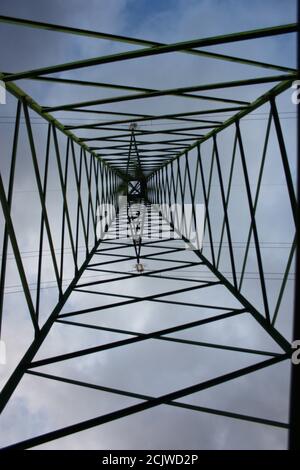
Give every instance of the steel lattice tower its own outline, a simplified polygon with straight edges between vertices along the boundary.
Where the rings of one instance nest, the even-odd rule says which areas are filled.
[[[0,16],[0,22],[25,27],[140,46],[129,51],[12,73],[2,71],[1,78],[11,99],[17,102],[8,176],[0,178],[0,196],[4,222],[0,293],[1,324],[5,325],[6,278],[11,249],[25,298],[34,338],[1,392],[0,407],[2,412],[26,376],[35,376],[37,380],[59,382],[82,388],[102,391],[137,400],[134,404],[83,421],[74,419],[74,423],[9,445],[15,449],[33,447],[162,405],[202,413],[288,430],[290,449],[299,448],[299,370],[293,364],[291,395],[284,398],[290,405],[290,422],[190,403],[180,400],[201,392],[283,363],[289,368],[293,351],[291,343],[277,326],[287,285],[296,257],[297,200],[292,165],[280,116],[278,101],[289,93],[291,85],[297,77],[297,70],[288,67],[209,51],[209,47],[272,37],[283,37],[297,32],[297,24],[291,24],[169,44],[16,18]],[[174,390],[155,395],[120,389],[44,371],[43,367],[74,359],[78,360],[110,350],[122,351],[131,345],[149,341],[180,348],[183,344],[195,348],[235,353],[241,357],[252,357],[249,364],[230,370],[222,364],[206,380],[193,381]],[[218,62],[269,70],[270,74],[246,79],[161,89],[89,81],[81,78],[80,73],[86,67],[125,62],[134,59],[165,55],[176,53]],[[271,136],[280,167],[288,202],[282,210],[292,215],[292,241],[287,249],[280,286],[274,298],[270,297],[260,232],[262,222],[258,215],[261,202],[265,197],[262,187]],[[20,158],[20,130],[24,122],[39,204],[39,249],[34,291],[26,269],[26,261],[21,249],[12,208],[15,191],[15,170]],[[183,313],[181,323],[146,332],[85,321],[88,314],[130,306],[142,314],[145,303],[155,304],[158,310],[166,306],[199,312],[199,317],[190,322]],[[179,334],[207,325],[225,325],[243,317],[251,318],[275,346],[261,349],[201,340]],[[19,79],[46,85],[118,90],[124,94],[50,106],[41,106],[18,86]],[[45,341],[56,325],[78,328],[83,333],[89,330],[124,335],[124,339],[47,356],[38,356]],[[267,110],[268,116],[255,174],[248,169],[254,155],[248,149],[249,137],[243,123],[259,110]],[[205,207],[203,247],[195,247],[171,207],[191,205],[191,231],[198,234],[196,207],[201,201]],[[187,110],[175,113],[144,114],[132,111],[132,102],[167,97],[183,101]],[[241,252],[234,238],[240,223],[232,207],[232,200],[240,197],[234,190],[235,170],[239,167],[239,185],[246,201],[247,219],[241,260],[237,260]],[[41,312],[45,313],[41,296],[43,285],[43,267],[47,256],[51,261],[57,294],[56,303],[42,321]],[[59,188],[62,205],[54,227],[49,208],[49,184],[54,178],[50,165],[55,166],[56,184]],[[150,292],[119,291],[117,286],[133,281],[138,283],[160,281],[160,288]],[[250,101],[229,97],[232,90],[253,90],[266,83],[269,89]],[[61,111],[94,118],[93,122],[67,125],[54,116]],[[255,260],[256,295],[249,297],[246,287],[248,259]],[[48,125],[43,151],[34,132],[33,123],[36,115]],[[77,293],[84,294],[97,303],[70,309],[68,302]],[[218,303],[218,291],[208,299],[213,289],[221,289],[233,302]],[[295,313],[294,340],[300,339],[299,316]],[[65,277],[66,262],[72,266],[73,278]],[[231,133],[231,147],[224,146],[223,136]],[[150,121],[156,125],[155,130],[146,130],[143,125]],[[76,71],[74,78],[52,75]],[[118,103],[127,104],[127,112],[118,110]],[[69,192],[71,173],[76,192]],[[191,102],[198,105],[196,110],[188,108]],[[56,239],[60,239],[60,255],[57,250]],[[126,197],[126,204],[120,204],[120,196]],[[300,304],[296,293],[296,311]],[[151,236],[143,233],[150,228]],[[216,229],[216,217],[221,227]],[[278,207],[278,218],[283,216]],[[66,247],[69,243],[67,262]]]

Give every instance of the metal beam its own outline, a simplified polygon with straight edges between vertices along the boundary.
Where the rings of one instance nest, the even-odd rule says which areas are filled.
[[[183,93],[199,91],[205,91],[215,89],[236,87],[261,84],[273,82],[280,82],[284,80],[291,80],[296,78],[296,75],[288,74],[282,75],[268,76],[243,80],[239,80],[227,82],[221,82],[217,83],[185,87],[162,90],[146,93],[142,93],[127,95],[122,95],[116,97],[92,100],[50,107],[42,108],[47,112],[51,112],[74,108],[78,108],[104,104],[142,99],[173,95],[182,95]],[[196,95],[196,98],[204,100],[211,100],[228,101],[228,98],[219,98],[202,95]],[[230,100],[238,104],[251,104],[247,102],[238,100]]]
[[[212,46],[216,45],[242,41],[244,40],[255,39],[296,32],[299,26],[296,23],[277,26],[253,30],[206,38],[202,38],[198,39],[171,44],[155,46],[148,48],[121,53],[104,56],[100,56],[92,58],[46,67],[15,73],[5,77],[5,81],[14,81],[26,78],[33,78],[38,76],[82,68],[103,64],[111,63],[168,53],[173,52],[185,51],[189,49],[207,46]]]

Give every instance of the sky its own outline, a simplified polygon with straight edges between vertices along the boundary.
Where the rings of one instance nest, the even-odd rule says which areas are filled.
[[[68,0],[64,2],[2,0],[0,10],[2,14],[169,43],[292,22],[296,21],[296,1],[271,0],[247,2],[243,0],[172,0],[162,1],[124,0],[98,1]],[[163,405],[41,446],[50,449],[165,449],[286,449],[287,432],[283,429]],[[40,371],[143,394],[158,396],[254,363],[258,359],[250,354],[197,347],[152,339],[144,342],[42,367]],[[1,419],[1,446],[134,404],[139,400],[26,375],[14,394]],[[179,54],[155,57],[68,72],[62,76],[160,89],[275,74],[275,72]],[[1,72],[13,72],[100,55],[104,55],[139,48],[134,46],[0,24]],[[289,365],[285,362],[228,383],[185,397],[182,402],[287,422],[288,413]],[[282,274],[293,235],[293,224],[273,125],[271,131],[257,220],[260,237],[264,244],[262,252],[266,272]],[[12,214],[28,278],[32,285],[32,294],[36,283],[38,235],[40,211],[24,124],[22,119]],[[191,307],[144,301],[130,306],[110,308],[75,317],[78,321],[100,326],[142,332],[153,331],[216,314],[212,308]],[[8,266],[3,337],[7,346],[7,364],[1,366],[1,384],[5,381],[32,340],[32,331],[15,264],[12,258]],[[278,352],[278,347],[248,314],[174,333],[175,337]],[[126,338],[119,333],[55,324],[38,354],[37,359]],[[295,35],[213,47],[209,50],[295,67]],[[199,271],[191,273],[192,268],[181,268],[178,273],[191,279],[183,281],[142,278],[105,284],[108,293],[143,296],[193,285],[192,276],[214,277],[203,267],[198,267]],[[99,97],[98,89],[58,86],[20,79],[19,86],[45,107]],[[255,191],[267,120],[267,106],[241,124],[251,182]],[[244,189],[241,185],[241,165],[235,164],[232,195],[229,206],[236,257],[241,268],[241,244],[246,242],[249,220]],[[213,286],[175,296],[177,301],[240,308],[240,304],[223,286]],[[295,110],[288,91],[277,99],[293,177],[296,163],[296,137]],[[1,138],[3,145],[1,172],[7,186],[16,99],[8,96],[6,105],[0,108]],[[53,157],[50,163],[49,189],[47,202],[55,247],[59,250],[62,201]],[[157,113],[199,109],[199,105],[190,100],[166,97],[130,103],[131,112]],[[293,283],[291,274],[278,318],[278,329],[290,340],[293,296]],[[250,249],[247,267],[248,277],[244,284],[244,294],[261,309],[257,279],[251,279],[251,273],[257,273],[254,250]],[[74,291],[63,309],[63,313],[99,305],[99,295]],[[146,259],[146,270],[180,264],[180,260],[195,261],[195,254],[185,251],[180,253],[154,256],[160,260]],[[217,245],[222,220],[219,185],[213,183],[211,205],[215,241]],[[41,171],[45,157],[46,127],[41,120],[33,117],[33,129]],[[229,128],[218,137],[222,151],[222,166],[227,179],[234,135]],[[268,84],[245,89],[232,89],[224,96],[251,101],[272,86]],[[46,287],[42,293],[42,320],[46,319],[57,300],[55,289]],[[43,274],[44,286],[53,286],[53,271],[49,256],[44,259]],[[270,302],[275,305],[280,283],[270,274],[267,285]],[[72,217],[76,212],[74,175],[70,175],[68,195]],[[57,112],[63,123],[79,123],[80,113]],[[209,142],[203,146],[205,176],[208,182],[211,148]],[[70,248],[65,262],[64,279],[71,279],[73,275]],[[115,263],[114,268],[125,273],[133,269],[133,261]],[[229,258],[225,251],[221,261],[221,272],[228,272]],[[143,254],[155,253],[171,243],[160,243],[161,248],[143,248]],[[118,91],[100,89],[100,97],[119,95]],[[196,154],[191,152],[191,172],[196,173]],[[102,295],[101,306],[118,300]],[[203,203],[202,186],[198,183],[197,202]],[[122,112],[128,109],[128,103],[119,103],[116,109]],[[209,256],[208,239],[204,238],[204,254]],[[100,256],[103,261],[115,259],[106,252]],[[66,139],[59,137],[62,149],[66,148]],[[79,130],[76,135],[88,136],[93,134]],[[134,250],[130,247],[119,252],[132,254]],[[225,92],[216,90],[215,95],[222,96]],[[113,111],[113,104],[104,108]],[[90,263],[98,261],[96,254]],[[203,102],[203,110],[210,106]]]

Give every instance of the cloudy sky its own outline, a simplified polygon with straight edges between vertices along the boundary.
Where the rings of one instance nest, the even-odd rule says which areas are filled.
[[[25,18],[168,43],[293,22],[296,18],[296,1],[264,0],[242,1],[224,0],[166,0],[162,1],[130,0],[70,0],[62,2],[2,0],[0,14]],[[150,339],[145,341],[37,368],[41,372],[135,393],[156,397],[265,360],[270,356],[252,354]],[[163,405],[47,444],[41,448],[96,449],[164,448],[175,449],[281,449],[286,447],[286,429]],[[139,399],[53,381],[33,375],[25,375],[1,417],[1,444],[6,445],[138,403]],[[126,306],[108,307],[121,298],[82,292],[73,292],[61,312],[65,313],[105,305],[101,310],[67,319],[97,326],[145,333],[199,320],[242,307],[224,287],[216,285],[180,294],[164,299],[203,305],[198,307],[146,301]],[[60,76],[127,85],[163,89],[276,74],[277,72],[177,53],[68,72]],[[271,130],[257,218],[270,305],[275,306],[287,258],[295,233],[273,124]],[[0,24],[1,72],[14,72],[139,48],[136,46]],[[287,423],[288,417],[289,366],[286,361],[269,368],[181,399],[185,403]],[[12,214],[27,276],[35,296],[40,210],[24,122],[22,115]],[[183,262],[198,261],[191,251],[158,255],[169,247],[185,245],[176,242],[161,242],[158,247],[143,247],[146,271],[177,266],[176,274],[184,280],[143,277],[92,286],[92,290],[115,294],[144,296],[196,286],[195,281],[216,281],[215,277],[203,266],[187,268]],[[11,254],[7,270],[3,333],[7,349],[7,365],[1,365],[1,384],[5,382],[32,340],[32,328],[14,261]],[[168,335],[178,338],[278,353],[280,348],[255,321],[248,312],[241,315]],[[36,360],[131,337],[122,334],[56,323],[38,353]],[[288,35],[215,47],[210,50],[295,68],[295,36]],[[44,106],[119,95],[120,91],[47,84],[21,79],[17,84]],[[236,260],[240,272],[250,222],[245,192],[241,182],[241,164],[237,161],[233,176],[233,186],[229,209]],[[265,105],[241,123],[253,195],[256,187],[269,109]],[[125,112],[154,114],[199,110],[198,102],[170,97],[107,105],[104,109]],[[50,159],[47,205],[57,256],[59,261],[62,200],[54,158]],[[0,109],[2,151],[1,172],[5,185],[8,178],[16,100],[8,95],[6,105]],[[293,178],[295,170],[295,110],[288,91],[277,99]],[[41,319],[46,319],[58,300],[50,257],[44,256]],[[260,311],[262,307],[254,249],[250,248],[243,293]],[[291,273],[278,316],[278,328],[290,341],[293,295],[293,277]],[[214,241],[218,247],[222,217],[219,185],[214,168],[211,201]],[[216,90],[213,95],[251,101],[270,88],[272,83],[253,87]],[[47,126],[32,113],[33,129],[41,172],[44,164]],[[233,131],[229,129],[218,137],[222,154],[222,167],[227,182],[234,139]],[[54,114],[65,124],[92,123],[98,117],[62,112]],[[71,216],[76,214],[75,182],[73,173],[69,178],[68,194]],[[66,286],[74,274],[69,245],[66,250],[64,277]],[[133,270],[134,262],[125,260],[113,264],[113,270],[126,274]],[[203,144],[204,167],[207,183],[211,158],[211,145]],[[229,259],[225,248],[222,253],[220,270],[228,275]],[[83,276],[111,280],[115,275],[86,271]],[[91,263],[116,259],[107,252],[93,257]],[[113,252],[131,256],[134,249],[130,246]],[[196,169],[196,152],[191,152],[191,171],[194,176]],[[196,202],[203,203],[203,192],[198,181]],[[77,130],[77,136],[93,136],[92,131]],[[64,160],[66,139],[59,137]],[[209,257],[208,237],[204,241],[204,254]],[[203,101],[200,109],[208,109],[212,103]],[[148,122],[146,129],[156,130],[155,124]]]

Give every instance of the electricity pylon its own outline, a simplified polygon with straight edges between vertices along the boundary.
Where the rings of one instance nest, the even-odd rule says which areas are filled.
[[[145,46],[136,50],[11,73],[3,71],[0,77],[16,106],[9,176],[0,178],[0,195],[4,225],[0,294],[1,325],[7,319],[5,310],[7,265],[12,255],[16,265],[34,336],[31,344],[13,371],[1,393],[0,410],[4,410],[25,375],[137,399],[137,403],[112,412],[81,421],[63,427],[10,444],[9,448],[30,448],[162,405],[204,413],[289,431],[289,448],[299,448],[299,370],[293,363],[291,396],[282,397],[290,406],[290,419],[285,421],[183,402],[178,400],[266,369],[280,363],[290,366],[293,350],[290,338],[286,338],[277,326],[283,314],[281,308],[296,255],[297,201],[291,167],[294,156],[288,152],[276,97],[286,97],[298,73],[290,67],[212,52],[202,48],[211,46],[292,34],[297,32],[297,24],[290,24],[168,44],[16,18],[0,16],[0,22],[27,27]],[[229,371],[211,372],[209,379],[194,381],[173,391],[152,396],[42,371],[44,367],[118,348],[122,360],[122,348],[152,339],[157,343],[186,345],[207,350],[229,351],[251,359],[249,364]],[[166,54],[173,52],[238,65],[271,70],[273,74],[232,81],[159,89],[83,80],[77,73],[83,68]],[[279,290],[269,290],[263,244],[260,240],[261,220],[259,213],[263,183],[271,136],[273,153],[278,159],[287,200],[286,207],[278,207],[277,217],[291,216],[291,239],[286,251]],[[24,121],[33,174],[37,189],[39,209],[39,236],[35,291],[30,283],[24,254],[21,249],[14,211],[15,171],[20,159],[20,126]],[[143,302],[155,304],[158,309],[165,305],[208,311],[209,315],[200,314],[198,320],[188,321],[182,315],[182,323],[148,332],[105,326],[86,321],[75,321],[91,313],[121,307],[140,308]],[[229,319],[238,321],[243,316],[253,319],[275,346],[261,349],[173,336],[177,332],[195,329],[204,325],[224,323]],[[42,107],[16,84],[21,79],[46,84],[119,89],[123,95]],[[74,326],[83,332],[91,329],[126,335],[125,339],[39,358],[37,356],[54,325]],[[199,232],[195,206],[201,202],[205,207],[203,247],[195,249],[187,233],[180,232],[181,225],[172,207],[191,205],[191,223],[195,234]],[[133,102],[141,100],[149,101],[160,97],[173,97],[186,105],[192,102],[206,105],[171,113],[167,110],[154,114],[133,112]],[[244,122],[261,110],[268,113],[262,146],[253,153],[253,147],[249,150],[249,131],[243,129]],[[114,292],[114,287],[142,279],[150,281],[158,278],[170,287],[151,294]],[[47,312],[41,301],[46,256],[50,257],[57,297],[55,306]],[[78,116],[110,115],[110,120],[66,125],[53,116],[59,111],[74,112]],[[47,184],[54,179],[61,197],[61,224],[51,218],[49,206],[50,192]],[[67,301],[77,292],[100,300],[96,306],[66,310]],[[34,115],[48,123],[44,154],[32,127]],[[228,90],[254,89],[262,85],[269,87],[250,101],[228,95]],[[248,219],[242,231],[239,212],[232,209],[232,200],[238,200],[243,190]],[[249,259],[254,267],[255,295],[251,297],[246,289]],[[229,307],[213,290],[221,287],[236,303]],[[101,107],[121,102],[131,104],[126,113]],[[295,315],[293,339],[300,339],[299,316]],[[55,77],[51,74],[75,71],[75,78]],[[240,192],[233,195],[236,167]],[[73,279],[66,279],[66,264],[74,270]],[[221,139],[231,131],[231,148]],[[145,210],[132,216],[136,204],[142,204]],[[149,121],[156,125],[155,130],[147,130],[142,126]],[[71,173],[75,190],[71,195],[69,188]],[[244,243],[234,240],[238,228]],[[91,281],[86,278],[91,271],[98,278]],[[56,177],[48,174],[51,165],[55,167]],[[120,206],[121,196],[127,196],[127,204]],[[255,174],[250,167],[255,160],[258,170]],[[60,242],[60,254],[56,243],[58,231]],[[197,275],[185,277],[193,268]],[[103,304],[103,297],[113,299]],[[101,261],[101,256],[108,256],[109,260]],[[296,292],[296,307],[300,301]],[[85,135],[73,133],[84,130]],[[41,312],[48,318],[41,320]],[[179,234],[174,244],[174,233]]]

